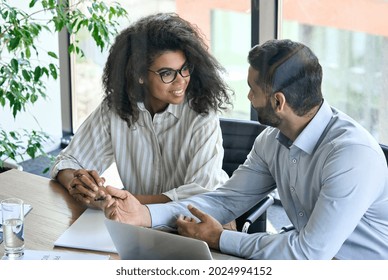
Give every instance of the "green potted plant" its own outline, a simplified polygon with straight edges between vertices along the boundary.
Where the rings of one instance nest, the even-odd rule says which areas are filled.
[[[25,110],[27,105],[32,105],[39,99],[45,99],[48,95],[45,83],[48,79],[57,79],[59,74],[58,50],[43,50],[37,47],[38,39],[42,32],[60,33],[65,28],[72,39],[80,32],[88,32],[101,51],[108,47],[111,39],[117,34],[118,18],[127,18],[127,12],[117,2],[109,5],[103,1],[95,0],[62,1],[52,0],[30,0],[24,9],[16,7],[11,5],[12,0],[0,0],[0,103],[3,108],[8,107],[16,120],[19,113]],[[0,120],[0,171],[10,167],[8,162],[15,162],[26,157],[34,158],[41,155],[51,157],[45,152],[44,145],[51,137],[43,131],[26,129],[9,131],[3,129],[2,124],[4,120]],[[77,40],[72,40],[68,48],[68,52],[83,56],[84,54]],[[39,59],[43,51],[50,61]]]

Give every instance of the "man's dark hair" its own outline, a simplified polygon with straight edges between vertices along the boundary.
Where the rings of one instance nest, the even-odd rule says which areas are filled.
[[[256,82],[268,95],[278,92],[283,92],[289,105],[297,115],[302,116],[308,112],[314,107],[320,104],[323,98],[321,90],[322,76],[322,68],[315,54],[306,45],[288,40],[270,40],[263,44],[254,46],[250,51],[248,57],[248,62],[253,68],[259,72]]]

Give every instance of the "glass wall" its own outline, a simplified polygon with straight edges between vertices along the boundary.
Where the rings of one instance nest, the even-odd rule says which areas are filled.
[[[323,68],[323,94],[331,105],[345,112],[365,127],[381,143],[388,144],[388,94],[387,90],[388,82],[388,1],[380,0],[285,0],[280,2],[280,23],[279,38],[287,38],[302,42],[311,48],[319,58]]]
[[[250,48],[251,36],[250,24],[251,14],[249,0],[230,1],[222,0],[209,1],[205,0],[149,0],[145,1],[139,0],[126,1],[120,0],[120,4],[125,7],[129,15],[129,21],[123,21],[120,25],[124,28],[140,17],[157,12],[176,12],[181,16],[199,27],[205,37],[209,47],[209,51],[220,61],[227,71],[225,78],[230,87],[235,90],[234,107],[228,112],[223,116],[228,117],[250,119],[250,104],[247,98],[248,90],[246,79],[248,66],[246,57]],[[74,133],[85,119],[100,102],[103,95],[101,84],[102,70],[106,60],[107,52],[102,55],[97,49],[91,39],[86,36],[80,36],[75,39],[80,42],[86,57],[72,57],[72,85],[73,127]]]

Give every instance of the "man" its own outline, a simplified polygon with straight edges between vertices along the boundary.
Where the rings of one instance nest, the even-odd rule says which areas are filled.
[[[368,132],[348,116],[332,107],[323,99],[321,91],[322,70],[318,60],[309,48],[299,43],[288,40],[273,40],[251,49],[248,58],[250,64],[248,75],[249,92],[248,97],[258,114],[259,122],[270,126],[258,136],[246,161],[223,186],[213,192],[197,195],[188,199],[163,205],[141,205],[130,193],[109,187],[104,214],[109,218],[136,225],[156,227],[162,225],[177,227],[180,234],[206,241],[210,247],[225,253],[252,259],[388,259],[388,176],[385,158],[378,144]],[[295,229],[282,234],[257,233],[253,234],[224,230],[221,225],[239,216],[272,191],[276,186],[283,206]],[[185,215],[176,219],[179,214]]]

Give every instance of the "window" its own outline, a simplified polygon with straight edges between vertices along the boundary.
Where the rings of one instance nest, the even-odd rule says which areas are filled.
[[[388,81],[388,31],[386,21],[388,14],[388,2],[381,0],[362,0],[358,1],[346,0],[339,1],[333,0],[285,0],[279,2],[280,20],[279,38],[287,38],[301,42],[310,47],[320,60],[323,70],[323,94],[331,105],[345,112],[361,124],[381,143],[388,143],[388,95],[387,91]]]
[[[211,53],[217,58],[227,71],[225,78],[230,87],[235,91],[234,107],[231,111],[226,113],[224,117],[250,119],[250,104],[247,98],[248,90],[246,79],[248,65],[246,57],[251,46],[251,34],[250,25],[251,15],[250,6],[251,1],[247,0],[234,1],[182,0],[149,0],[145,1],[141,0],[127,1],[122,0],[118,1],[128,12],[130,22],[136,21],[139,17],[158,12],[175,12],[187,20],[197,25],[203,33],[207,41]],[[96,49],[90,38],[81,36],[77,38],[85,51],[85,58],[73,57],[72,64],[72,118],[73,133],[77,130],[80,125],[100,102],[103,95],[101,84],[101,77],[107,54],[101,55]],[[128,26],[129,22],[122,22],[122,28]]]

